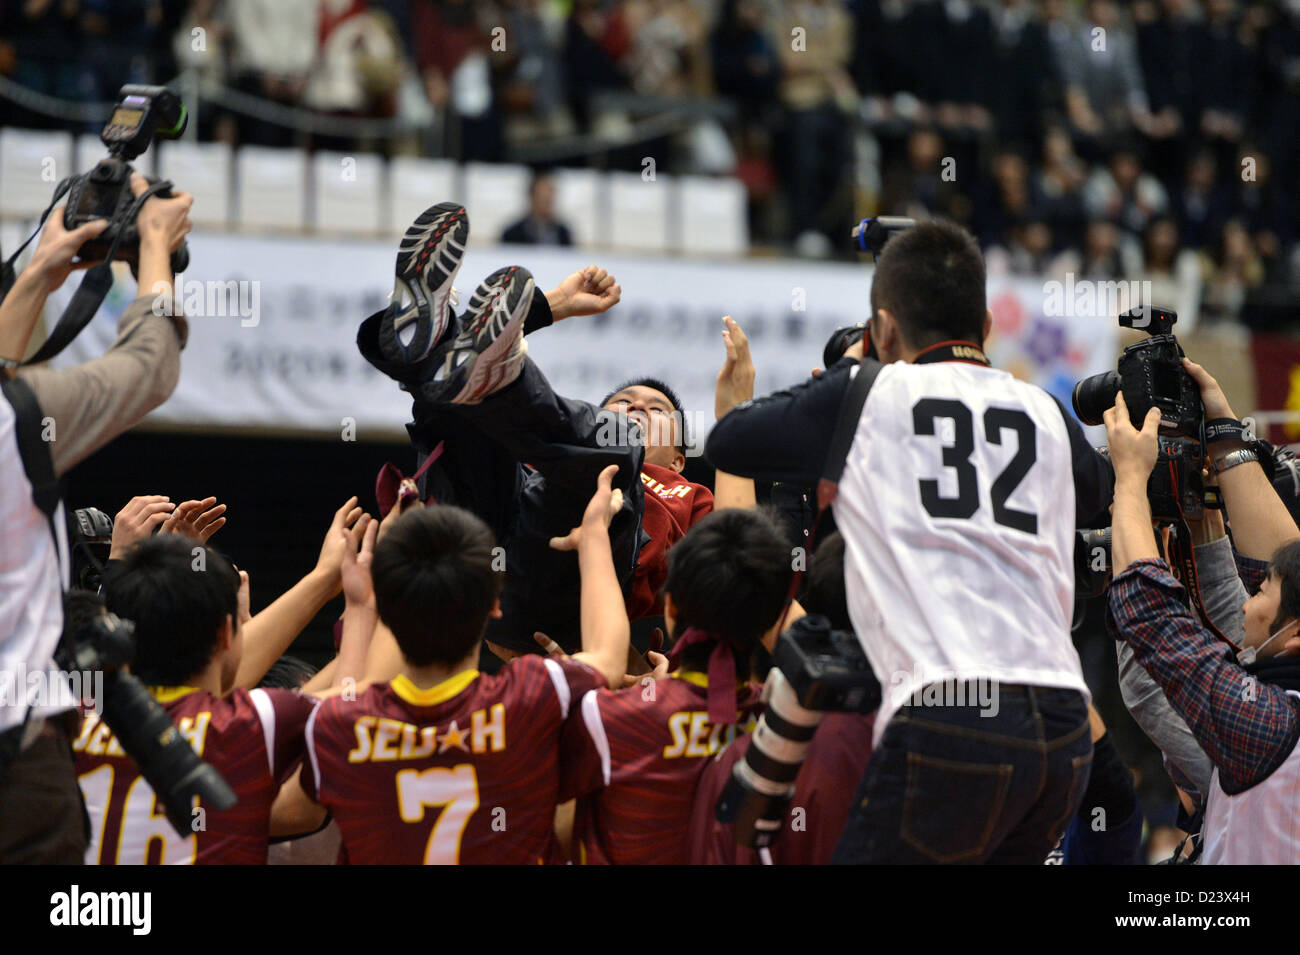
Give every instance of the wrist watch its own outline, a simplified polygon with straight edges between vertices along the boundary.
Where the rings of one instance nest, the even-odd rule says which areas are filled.
[[[1253,448],[1247,447],[1234,450],[1213,459],[1211,469],[1212,474],[1218,474],[1244,463],[1251,462],[1256,462],[1260,461],[1259,454]]]

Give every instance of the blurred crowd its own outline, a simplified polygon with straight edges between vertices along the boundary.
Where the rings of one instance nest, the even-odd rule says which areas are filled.
[[[313,136],[254,110],[199,109],[200,135],[234,142],[411,152],[465,159],[642,170],[644,156],[655,156],[658,171],[737,176],[747,186],[752,241],[818,257],[849,254],[843,237],[858,215],[943,214],[971,228],[987,251],[991,271],[1038,275],[1046,271],[1170,282],[1181,305],[1208,320],[1241,320],[1300,282],[1296,181],[1300,180],[1300,2],[1290,0],[466,0],[1,0],[0,73],[31,89],[70,100],[110,101],[123,81],[165,82],[188,70],[208,89],[224,88],[329,116],[399,119],[408,136]],[[57,121],[0,100],[5,123],[57,126]]]

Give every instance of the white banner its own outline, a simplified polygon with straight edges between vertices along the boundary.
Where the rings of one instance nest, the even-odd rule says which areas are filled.
[[[342,435],[351,423],[359,440],[403,435],[411,399],[361,358],[354,343],[360,320],[384,305],[392,285],[394,243],[204,235],[191,238],[191,270],[183,276],[178,298],[191,326],[179,385],[171,399],[150,416],[150,421],[188,426],[228,426]],[[867,317],[871,269],[868,265],[806,263],[788,260],[710,262],[597,255],[568,249],[472,246],[458,280],[463,307],[481,276],[502,265],[520,263],[533,272],[540,290],[552,288],[567,274],[593,261],[610,270],[623,286],[622,303],[604,316],[570,319],[529,337],[529,352],[560,394],[597,402],[628,377],[659,377],[679,391],[697,437],[712,423],[714,380],[724,358],[721,315],[732,314],[750,337],[759,395],[801,381],[821,362],[821,350],[833,329]],[[1051,317],[1052,298],[1041,280],[989,279],[989,302],[996,324],[987,348],[994,363],[1041,385],[1068,404],[1071,386],[1079,377],[1113,368],[1118,338],[1113,315]],[[116,318],[136,293],[128,272],[120,266],[119,281],[98,317],[56,362],[74,364],[101,353],[113,341]],[[53,323],[80,278],[76,275],[48,306],[47,323]]]

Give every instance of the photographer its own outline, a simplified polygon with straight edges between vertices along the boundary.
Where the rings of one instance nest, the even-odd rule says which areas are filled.
[[[70,232],[63,229],[61,208],[50,217],[32,259],[0,306],[0,350],[5,401],[0,401],[0,523],[6,528],[0,554],[0,679],[25,688],[0,709],[0,862],[73,862],[81,859],[86,843],[69,742],[66,712],[54,720],[57,709],[39,706],[31,681],[16,676],[49,670],[48,685],[63,686],[52,670],[52,655],[62,630],[61,590],[68,578],[66,529],[55,483],[67,471],[162,404],[175,388],[186,331],[184,319],[158,316],[151,310],[155,294],[169,294],[173,280],[170,257],[190,230],[191,196],[182,193],[170,199],[149,198],[139,211],[139,285],[144,292],[122,313],[117,340],[103,356],[71,368],[25,367],[15,371],[48,296],[75,270],[90,264],[74,261],[82,242],[103,232],[104,224],[92,223]],[[138,174],[130,182],[137,197],[148,185]]]
[[[1041,862],[1061,834],[1085,790],[1091,756],[1086,687],[1071,639],[1073,531],[1104,514],[1111,487],[1110,467],[1089,445],[1077,421],[1046,393],[991,366],[981,347],[993,320],[986,307],[985,266],[973,237],[952,223],[921,222],[893,238],[878,257],[871,289],[872,337],[881,361],[865,358],[861,341],[827,372],[791,389],[740,406],[716,425],[705,451],[714,466],[740,476],[812,485],[822,477],[838,436],[843,465],[833,512],[846,544],[845,573],[854,631],[886,692],[874,728],[875,748],[836,853],[836,862]],[[961,812],[951,808],[954,788],[968,793]],[[841,416],[851,430],[836,435]],[[992,694],[988,706],[970,703]]]
[[[1270,483],[1254,450],[1233,436],[1210,444],[1208,450],[1245,568],[1266,557],[1271,561],[1254,594],[1241,605],[1241,650],[1237,652],[1196,621],[1185,602],[1186,591],[1160,556],[1154,536],[1146,486],[1157,456],[1158,414],[1149,414],[1140,431],[1134,427],[1121,393],[1104,416],[1116,478],[1113,517],[1113,560],[1118,572],[1109,592],[1108,629],[1132,648],[1134,658],[1152,675],[1214,766],[1204,793],[1203,862],[1213,864],[1300,862],[1300,840],[1295,836],[1293,804],[1300,787],[1300,762],[1295,753],[1300,733],[1300,671],[1293,659],[1300,647],[1300,532]],[[1236,419],[1217,382],[1198,364],[1183,362],[1200,389],[1207,419]]]

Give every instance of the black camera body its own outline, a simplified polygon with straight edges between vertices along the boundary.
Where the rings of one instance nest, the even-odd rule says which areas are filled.
[[[1119,325],[1146,331],[1152,337],[1124,348],[1115,370],[1080,380],[1073,390],[1072,403],[1075,414],[1086,425],[1101,425],[1105,411],[1114,405],[1117,393],[1123,394],[1134,428],[1141,428],[1151,407],[1157,408],[1161,416],[1158,458],[1147,487],[1153,519],[1166,522],[1200,518],[1206,500],[1201,468],[1205,453],[1204,433],[1205,415],[1199,388],[1183,366],[1184,351],[1172,331],[1178,315],[1172,310],[1142,305],[1119,315]]]
[[[1172,332],[1177,316],[1175,311],[1144,305],[1119,315],[1120,326],[1147,330],[1150,338],[1126,347],[1117,364],[1117,370],[1085,378],[1076,384],[1072,397],[1073,410],[1082,422],[1089,425],[1101,425],[1104,412],[1115,404],[1115,394],[1122,391],[1134,427],[1141,428],[1150,409],[1156,407],[1161,413],[1160,433],[1165,436],[1200,439],[1204,420],[1204,411],[1198,386],[1181,364],[1185,353]]]
[[[163,87],[127,85],[121,88],[113,113],[100,135],[110,154],[87,173],[71,177],[64,214],[64,228],[71,230],[97,219],[108,219],[109,225],[100,235],[84,244],[77,255],[84,261],[106,258],[116,241],[115,259],[129,262],[134,267],[138,264],[139,236],[135,217],[130,213],[135,200],[129,180],[134,170],[130,162],[141,154],[157,139],[178,139],[188,125],[188,112],[176,93]],[[187,245],[183,243],[171,256],[172,273],[182,272],[188,267],[189,257]],[[169,187],[155,193],[162,199],[173,195]],[[150,184],[160,181],[150,177]]]
[[[916,220],[909,217],[889,216],[863,218],[851,231],[851,240],[855,250],[879,256],[890,239],[899,233],[915,226]],[[874,359],[879,359],[874,344],[870,337],[870,320],[835,329],[823,350],[823,368],[829,368],[842,358],[847,349],[865,337],[866,341],[865,356]]]
[[[881,687],[855,635],[849,631],[834,630],[825,617],[810,615],[801,618],[788,628],[777,643],[773,663],[784,675],[794,692],[799,705],[809,710],[867,714],[875,711],[881,703]]]
[[[854,633],[834,630],[824,616],[808,615],[795,622],[779,638],[767,684],[767,707],[756,727],[744,759],[738,761],[715,807],[715,818],[732,825],[736,844],[760,850],[771,845],[781,832],[799,769],[825,711],[870,714],[880,706],[882,689]]]

